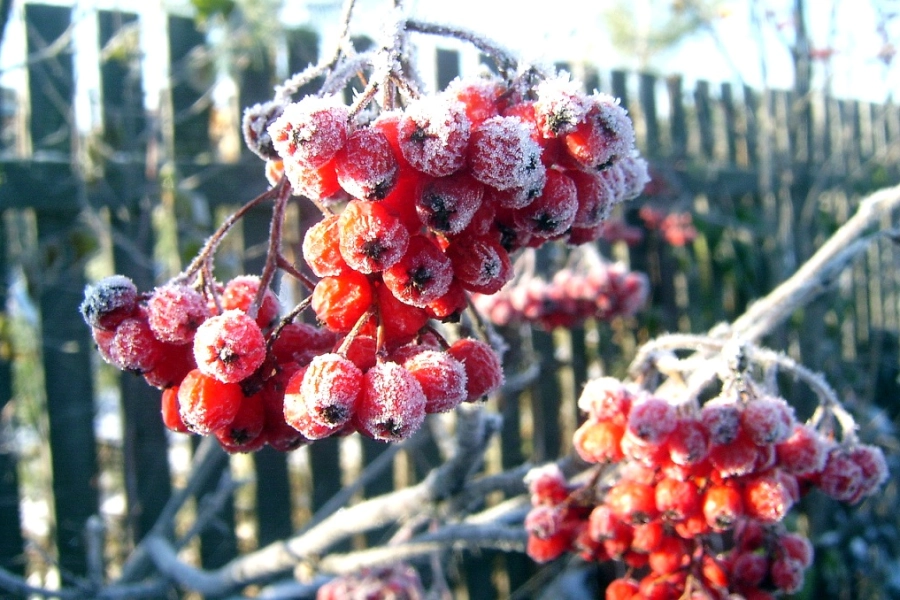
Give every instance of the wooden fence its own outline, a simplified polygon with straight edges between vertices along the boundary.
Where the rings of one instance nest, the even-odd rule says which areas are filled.
[[[91,516],[99,513],[104,473],[115,472],[127,501],[123,552],[150,529],[173,491],[168,437],[159,418],[159,393],[128,374],[117,378],[123,427],[121,448],[100,444],[95,436],[96,399],[102,385],[90,336],[76,311],[88,279],[85,267],[106,251],[113,271],[130,276],[143,291],[161,282],[160,248],[176,230],[177,248],[186,256],[212,225],[190,217],[239,205],[265,189],[260,162],[245,152],[233,162],[220,161],[209,130],[217,115],[204,90],[191,85],[205,38],[191,19],[169,15],[167,44],[171,62],[170,94],[160,113],[146,114],[138,55],[108,55],[101,64],[103,134],[88,147],[73,128],[73,46],[53,44],[71,30],[72,10],[58,6],[26,4],[28,55],[28,106],[4,107],[4,118],[26,123],[25,137],[7,129],[0,168],[0,268],[4,282],[23,272],[40,321],[37,344],[52,477],[53,554],[61,573],[83,574],[87,568],[84,529]],[[897,180],[900,160],[900,112],[897,107],[699,82],[689,89],[682,78],[585,70],[586,83],[620,97],[635,118],[641,150],[651,161],[655,182],[624,216],[636,223],[636,208],[643,204],[692,212],[701,235],[686,248],[672,248],[652,234],[637,248],[602,248],[652,276],[652,306],[640,318],[553,332],[516,332],[521,360],[536,358],[541,374],[533,385],[491,402],[505,417],[501,440],[487,468],[509,468],[527,459],[541,461],[562,454],[578,417],[574,397],[585,380],[599,369],[616,373],[642,339],[667,330],[702,330],[731,317],[790,273],[853,208],[857,194]],[[774,336],[773,342],[873,396],[876,384],[887,390],[897,366],[898,305],[897,250],[879,246],[847,276],[827,303],[813,305],[797,323]],[[304,450],[309,466],[299,480],[286,456],[268,448],[251,456],[256,492],[239,511],[232,504],[222,511],[222,527],[208,529],[199,546],[203,566],[220,567],[248,544],[261,546],[289,535],[304,515],[322,506],[342,485],[341,440],[328,439]],[[26,568],[20,513],[22,470],[13,444],[0,444],[0,567],[21,574]],[[526,559],[506,557],[505,584],[495,577],[496,559],[464,560],[469,596],[490,598],[523,585],[530,572]],[[9,335],[15,316],[4,311],[0,358],[0,407],[10,428],[14,405],[28,400],[21,396],[24,356]],[[272,54],[266,54],[239,73],[240,106],[268,99],[275,81]],[[254,273],[260,266],[258,247],[267,234],[267,215],[252,213],[243,225],[235,269]],[[100,49],[137,20],[136,14],[97,12]],[[315,37],[295,31],[286,56],[292,73],[315,58]],[[434,448],[409,459],[404,478],[420,479],[439,455]],[[441,85],[457,75],[460,58],[452,51],[439,51],[436,71]],[[243,510],[256,527],[250,542],[238,540],[235,515]],[[385,446],[362,439],[363,463],[373,460]],[[393,484],[388,477],[366,489],[366,496],[388,491]],[[0,307],[7,307],[9,286],[0,286]],[[867,365],[862,377],[852,365]]]

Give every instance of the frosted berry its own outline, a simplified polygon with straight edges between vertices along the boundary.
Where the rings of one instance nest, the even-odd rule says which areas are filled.
[[[111,331],[115,329],[123,320],[131,316],[137,308],[138,292],[132,280],[124,276],[115,275],[103,279],[94,284],[87,287],[85,291],[85,297],[80,306],[80,311],[84,320],[90,327]]]
[[[206,299],[197,291],[189,286],[178,284],[169,284],[158,288],[154,291],[147,303],[147,312],[149,325],[158,339],[175,344],[186,344],[191,342],[198,327],[209,317],[210,313]]]
[[[655,500],[657,509],[665,520],[672,522],[682,521],[700,511],[701,503],[701,493],[695,481],[681,481],[669,478],[662,478],[655,487]]]
[[[278,159],[278,155],[268,131],[268,127],[283,113],[283,105],[272,101],[252,105],[244,110],[242,121],[242,133],[247,148],[264,160]]]
[[[363,373],[353,362],[336,353],[326,353],[314,358],[306,370],[299,391],[302,400],[306,405],[311,418],[324,425],[331,427],[338,427],[348,422],[352,416],[362,388]],[[285,402],[287,406],[292,387],[289,382]]]
[[[784,441],[791,435],[795,421],[794,412],[784,399],[771,396],[762,396],[747,403],[741,414],[741,426],[756,445],[776,444]]]
[[[178,389],[178,402],[181,419],[191,432],[203,435],[207,435],[230,424],[237,414],[244,398],[240,385],[233,383],[224,383],[195,369],[186,376]]]
[[[544,180],[546,176],[545,168],[540,159],[541,147],[532,139],[528,127],[515,117],[502,117],[498,116],[486,120],[473,129],[469,142],[469,154],[468,163],[472,176],[483,183],[499,190],[521,189],[529,187]]]
[[[731,399],[720,397],[705,403],[701,410],[700,420],[709,434],[710,443],[723,445],[731,443],[737,438],[740,428],[740,406]]]
[[[498,115],[502,102],[502,98],[505,88],[501,81],[492,78],[466,79],[456,78],[448,84],[445,93],[463,103],[467,117],[473,126],[487,119]]]
[[[813,428],[798,423],[794,425],[791,435],[784,441],[776,445],[776,452],[778,461],[782,469],[789,473],[796,475],[808,475],[819,472],[824,468],[827,455],[827,448],[825,440]]]
[[[462,103],[447,96],[431,96],[421,98],[410,104],[398,124],[398,136],[401,153],[414,168],[421,172],[434,177],[442,177],[452,174],[464,165],[469,138],[470,123]]]
[[[744,507],[747,515],[764,523],[775,523],[781,521],[793,505],[793,500],[790,492],[779,477],[770,474],[755,477],[744,483]]]
[[[578,400],[579,409],[589,414],[590,417],[599,420],[617,420],[624,423],[627,417],[631,407],[633,396],[626,386],[618,379],[611,377],[600,377],[588,381]]]
[[[856,463],[847,449],[842,447],[834,447],[830,451],[824,468],[817,479],[820,489],[826,494],[839,501],[850,502],[856,499],[863,482],[864,475],[862,469]]]
[[[633,405],[628,417],[628,431],[647,444],[656,445],[662,444],[675,427],[677,422],[677,417],[674,407],[665,400],[651,396]]]
[[[361,273],[354,271],[348,271],[338,276],[325,277],[318,282],[313,291],[311,305],[318,319],[334,331],[341,332],[349,332],[359,319],[373,305],[374,291],[367,277]]]
[[[467,174],[461,173],[446,177],[434,179],[424,185],[416,201],[416,210],[421,220],[427,227],[436,232],[449,235],[458,234],[467,227],[482,204],[485,186]]]
[[[353,132],[347,139],[345,144],[335,157],[335,168],[338,181],[341,187],[354,198],[365,200],[382,200],[387,196],[397,181],[399,173],[399,166],[386,136],[376,129],[364,128]]]
[[[338,224],[339,218],[338,214],[326,217],[309,228],[304,237],[302,248],[303,256],[313,273],[319,277],[339,275],[349,268],[340,251],[339,244],[340,240]]]
[[[362,273],[380,272],[398,262],[406,251],[409,240],[409,232],[395,215],[391,214],[384,206],[379,203],[352,200],[341,214],[339,220],[339,247],[341,255],[350,267]]]
[[[266,355],[266,343],[259,325],[245,313],[234,308],[208,319],[197,330],[194,340],[194,356],[199,370],[206,375],[213,377],[224,383],[235,383],[247,378],[262,365]]]
[[[655,491],[652,486],[638,483],[630,480],[622,480],[610,489],[606,497],[606,502],[615,516],[624,521],[632,524],[651,522],[658,514],[655,497]]]
[[[341,431],[344,425],[328,425],[313,417],[302,391],[303,382],[305,378],[306,367],[293,373],[286,382],[281,401],[278,406],[281,419],[304,439],[311,440],[317,440],[326,438],[336,434]]]
[[[553,462],[548,464],[530,469],[524,479],[530,493],[532,505],[545,504],[555,505],[563,501],[569,494],[565,477],[558,465]]]
[[[425,413],[445,412],[451,410],[467,398],[467,377],[463,365],[448,353],[429,350],[416,353],[401,363],[418,381],[426,398]]]
[[[446,293],[449,289],[454,273],[451,262],[434,242],[423,236],[413,236],[410,240],[406,253],[398,262],[384,271],[382,280],[395,297],[405,303],[423,308]]]
[[[593,169],[600,169],[619,158],[631,155],[634,147],[634,129],[626,110],[620,106],[617,100],[605,94],[596,94],[592,97],[593,105],[574,129],[562,137],[569,154],[584,166]]]
[[[449,354],[461,363],[465,369],[467,378],[467,401],[473,401],[496,390],[503,384],[503,372],[499,357],[492,347],[484,342],[469,338],[456,341],[448,350]]]
[[[220,301],[223,310],[236,309],[248,314],[259,290],[260,278],[254,275],[240,275],[228,281],[223,289]],[[256,316],[256,321],[260,328],[269,328],[277,318],[280,311],[278,298],[270,288],[266,288],[264,295]]]
[[[452,263],[455,276],[466,289],[485,294],[492,294],[500,290],[513,276],[513,271],[508,252],[495,241],[489,237],[473,238],[466,237],[454,240],[446,250],[446,254]]]
[[[787,556],[783,556],[776,559],[772,564],[770,568],[770,574],[772,582],[776,588],[785,593],[794,593],[800,591],[803,586],[805,569],[801,563]]]
[[[285,107],[281,115],[269,126],[268,131],[275,149],[286,163],[295,162],[308,167],[318,167],[331,160],[344,145],[348,136],[348,125],[349,109],[335,96],[324,97],[307,96],[302,99]]]
[[[289,182],[294,195],[304,196],[322,204],[327,204],[338,198],[342,192],[336,170],[336,160],[333,159],[317,167],[313,167],[293,162],[282,163],[282,170]],[[279,179],[275,179],[273,185],[277,183]]]
[[[398,441],[408,438],[420,427],[425,417],[426,398],[422,389],[417,380],[403,366],[390,362],[382,362],[365,373],[362,394],[353,420],[360,432],[375,439],[386,441]]]
[[[577,203],[578,207],[572,224],[573,228],[590,228],[598,225],[608,217],[613,206],[617,200],[605,179],[597,173],[584,171],[571,170],[566,172],[575,184]]]
[[[174,345],[170,344],[162,344],[160,357],[155,362],[150,369],[142,373],[145,380],[149,385],[163,390],[173,386],[177,386],[188,372],[197,367],[193,354],[193,348],[191,344]]]
[[[114,365],[121,369],[137,373],[145,373],[151,371],[165,355],[166,345],[155,337],[148,323],[145,312],[139,311],[135,317],[128,318],[119,323],[109,344],[108,355]]]
[[[573,131],[585,118],[592,105],[592,99],[584,93],[580,82],[571,80],[567,74],[542,80],[536,87],[535,91],[537,98],[534,103],[534,119],[538,130],[544,138],[553,138]]]
[[[526,206],[515,213],[515,224],[526,233],[542,239],[554,238],[564,234],[573,224],[578,208],[577,194],[575,185],[571,178],[557,170],[551,169],[546,172],[546,183],[540,196]]]
[[[223,449],[230,453],[244,453],[253,452],[261,448],[265,443],[263,432],[265,424],[265,410],[260,393],[244,398],[237,413],[232,421],[224,427],[213,432]]]
[[[760,450],[746,434],[742,434],[729,443],[710,445],[709,461],[719,472],[724,477],[737,477],[749,474],[755,470]]]
[[[861,469],[862,477],[859,490],[856,496],[852,501],[857,501],[862,498],[873,495],[887,479],[889,475],[888,467],[882,450],[876,446],[861,444],[850,449],[850,458]]]
[[[383,342],[390,347],[400,346],[411,341],[428,322],[428,314],[424,308],[418,307],[399,300],[385,284],[379,283],[376,288],[379,324],[382,330]]]
[[[672,462],[678,465],[691,465],[696,464],[708,457],[709,447],[709,442],[706,430],[700,421],[695,418],[683,418],[678,420],[672,433],[667,440],[667,445]]]

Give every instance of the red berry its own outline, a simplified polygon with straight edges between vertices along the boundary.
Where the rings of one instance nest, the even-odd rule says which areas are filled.
[[[467,227],[482,204],[484,193],[484,185],[465,173],[459,173],[450,176],[434,179],[425,184],[417,197],[416,210],[422,222],[433,231],[448,235],[458,234]]]
[[[162,355],[149,370],[142,374],[147,384],[160,389],[165,389],[179,384],[187,373],[196,367],[192,345],[188,344],[179,345],[163,344]]]
[[[551,169],[546,172],[546,182],[540,195],[525,207],[517,210],[514,217],[515,225],[527,235],[532,235],[540,239],[549,239],[563,235],[573,224],[578,208],[577,194],[575,185],[571,178],[557,170]]]
[[[373,304],[374,291],[370,282],[364,274],[351,270],[336,276],[323,278],[316,285],[313,291],[311,305],[318,319],[334,331],[341,332],[349,332],[359,319]]]
[[[109,343],[107,356],[111,359],[112,364],[123,370],[139,373],[146,373],[154,369],[165,355],[167,345],[157,339],[154,335],[147,321],[146,314],[142,311],[137,311],[136,316],[128,318],[120,322],[116,328],[115,333]]]
[[[624,428],[622,424],[611,421],[602,421],[588,420],[577,429],[573,437],[573,444],[576,451],[583,460],[592,463],[613,463],[618,462],[624,458],[620,445],[621,440],[624,433]]]
[[[354,337],[346,348],[344,353],[347,359],[357,366],[362,373],[375,366],[377,359],[377,342],[376,338],[370,335],[361,334]]]
[[[494,79],[461,79],[457,78],[450,82],[446,88],[445,93],[463,103],[467,117],[473,126],[498,114],[505,88],[501,81]]]
[[[339,220],[339,246],[341,254],[350,267],[362,273],[370,273],[382,271],[399,261],[406,251],[409,240],[409,233],[396,216],[380,203],[352,200],[341,214]]]
[[[860,444],[850,449],[850,459],[861,469],[862,477],[859,490],[855,498],[851,502],[858,501],[864,497],[873,495],[887,479],[889,475],[887,464],[882,450],[875,446]]]
[[[500,358],[489,344],[474,339],[466,338],[457,341],[448,349],[448,353],[462,364],[465,370],[467,378],[467,401],[473,401],[498,389],[503,384],[503,373]]]
[[[358,404],[354,421],[360,432],[375,439],[387,441],[398,441],[408,438],[420,427],[425,417],[426,398],[417,380],[405,368],[395,363],[383,362],[366,372],[362,388],[363,392]]]
[[[661,520],[655,520],[646,523],[635,525],[633,529],[633,536],[631,546],[632,551],[644,554],[650,553],[659,547],[663,539],[665,532],[665,528]]]
[[[262,397],[258,393],[253,396],[244,398],[234,419],[226,426],[213,432],[223,449],[230,453],[244,453],[253,452],[261,448],[266,443],[263,434],[265,422],[265,412]]]
[[[713,467],[718,470],[722,477],[737,477],[749,474],[754,471],[759,454],[759,449],[746,434],[740,431],[738,437],[729,443],[710,445],[709,460]]]
[[[741,426],[756,445],[776,444],[784,441],[791,435],[795,421],[793,408],[782,398],[770,396],[763,396],[749,401],[741,413]]]
[[[306,367],[293,373],[287,381],[280,406],[282,420],[301,435],[304,439],[311,440],[324,439],[341,431],[345,424],[331,425],[325,424],[321,420],[313,418],[311,411],[302,390],[306,372]]]
[[[851,502],[856,498],[862,485],[864,476],[862,470],[853,459],[850,452],[846,448],[838,446],[831,449],[824,468],[817,478],[818,485],[824,493],[840,501]]]
[[[311,418],[325,426],[332,427],[342,426],[350,420],[354,412],[363,384],[363,373],[353,362],[336,353],[327,353],[313,358],[306,370],[299,390],[300,400],[304,402]],[[285,411],[287,416],[289,399],[293,389],[290,381],[285,393]]]
[[[632,405],[628,418],[627,425],[628,431],[637,438],[649,445],[658,445],[663,444],[677,423],[677,415],[674,407],[665,400],[657,397],[649,397]]]
[[[597,173],[582,171],[572,170],[566,172],[575,184],[578,207],[572,224],[573,228],[588,228],[597,226],[607,218],[616,200],[606,180]],[[595,235],[592,239],[596,239],[599,235]]]
[[[90,327],[110,331],[114,330],[123,320],[133,315],[137,307],[138,295],[137,290],[132,280],[122,275],[114,275],[103,279],[85,289],[85,297],[79,308],[83,318]]]
[[[189,429],[184,423],[181,417],[178,400],[178,386],[165,389],[162,394],[161,407],[161,411],[164,425],[170,430],[181,433],[188,433]]]
[[[566,75],[558,77],[550,78],[540,82],[535,89],[537,97],[534,103],[534,111],[535,123],[541,135],[547,138],[553,138],[573,131],[578,124],[582,122],[592,106],[592,98],[584,93],[580,82],[570,80]]]
[[[800,562],[787,556],[783,556],[774,560],[770,568],[770,573],[772,582],[778,590],[787,593],[795,593],[802,589],[804,581],[804,567]]]
[[[775,523],[782,520],[793,505],[793,501],[790,491],[781,479],[775,475],[770,474],[754,477],[744,483],[743,501],[746,514],[750,517],[765,523]]]
[[[787,472],[796,475],[808,475],[819,472],[824,468],[827,455],[826,441],[814,430],[808,426],[800,424],[795,424],[792,433],[787,439],[776,445],[777,460],[781,468]]]
[[[210,315],[209,307],[205,298],[196,290],[188,286],[180,284],[169,284],[158,288],[154,291],[147,304],[148,322],[156,337],[162,341],[174,344],[186,344],[192,341],[197,329]]]
[[[701,506],[701,493],[695,481],[681,481],[669,478],[662,478],[655,487],[655,500],[657,509],[665,520],[673,522],[682,521],[698,512]]]
[[[531,559],[539,563],[543,563],[548,562],[557,558],[566,552],[571,547],[572,535],[567,531],[563,531],[546,539],[542,539],[535,536],[529,536],[527,541],[526,552]]]
[[[614,420],[624,424],[631,408],[633,396],[626,386],[618,379],[611,377],[601,377],[588,381],[578,400],[578,407],[592,418],[599,420]]]
[[[754,587],[760,585],[768,573],[769,569],[768,559],[766,555],[754,552],[741,552],[734,558],[731,570],[732,576],[735,582],[743,586]]]
[[[194,340],[194,355],[199,371],[224,383],[234,383],[244,380],[261,366],[266,356],[266,343],[258,324],[244,312],[234,309],[211,317],[198,328]]]
[[[260,277],[252,275],[240,275],[227,282],[222,292],[220,300],[223,310],[236,309],[248,314],[258,292],[260,283]],[[270,327],[276,320],[280,311],[278,298],[271,289],[267,288],[264,294],[255,319],[260,328],[264,329]]]
[[[593,106],[576,125],[573,130],[563,135],[563,140],[569,154],[584,166],[593,169],[600,169],[619,158],[630,156],[634,148],[634,132],[632,123],[625,109],[619,105],[618,101],[605,94],[595,94],[592,98]]]
[[[379,325],[381,326],[385,344],[392,347],[403,345],[412,340],[427,323],[429,314],[423,309],[400,301],[386,285],[380,283],[376,290],[378,309]]]
[[[437,245],[425,236],[416,235],[411,238],[405,254],[398,262],[384,271],[382,280],[395,297],[407,304],[423,308],[446,293],[449,289],[454,273],[452,264]]]
[[[661,541],[656,549],[649,554],[649,566],[654,573],[661,575],[666,575],[674,572],[689,562],[690,556],[687,543],[682,538],[674,536],[665,536]]]
[[[680,418],[676,424],[667,441],[667,445],[670,457],[673,463],[684,466],[698,464],[708,456],[709,448],[709,442],[706,429],[696,418]]]
[[[399,166],[386,136],[376,129],[364,128],[352,133],[347,139],[345,144],[335,157],[335,167],[338,181],[341,187],[353,197],[364,200],[381,200],[387,196],[397,181],[399,172]]]
[[[493,294],[500,290],[513,276],[513,271],[508,252],[495,241],[489,237],[456,238],[447,248],[446,253],[452,264],[455,276],[466,289],[484,294]]]
[[[737,438],[740,427],[740,416],[741,408],[734,400],[724,397],[719,397],[707,403],[701,408],[700,421],[707,430],[711,444],[729,444]]]
[[[565,477],[559,467],[554,462],[543,466],[532,468],[526,475],[524,479],[531,495],[531,505],[546,504],[555,505],[565,500],[569,493]]]
[[[455,278],[454,278],[445,294],[429,303],[426,307],[426,311],[429,317],[445,322],[454,322],[458,321],[461,314],[468,306],[467,294],[461,283]]]
[[[277,338],[271,344],[271,353],[277,364],[292,363],[305,366],[315,356],[332,347],[335,341],[330,331],[307,324],[294,322],[286,325],[281,329]]]
[[[222,382],[196,369],[188,373],[178,389],[178,402],[181,419],[191,432],[203,435],[207,435],[230,424],[239,411],[244,395],[239,384]]]
[[[472,176],[483,183],[499,190],[523,189],[537,185],[546,178],[546,171],[541,159],[541,147],[532,139],[530,130],[522,121],[515,117],[503,117],[497,116],[486,120],[473,129],[469,142],[469,153],[468,162]]]
[[[524,527],[530,536],[534,536],[541,539],[546,539],[559,533],[563,525],[563,510],[561,506],[537,505],[530,510],[526,516],[524,522]]]
[[[629,578],[618,578],[609,583],[605,591],[605,600],[630,600],[638,594],[639,590],[639,585],[636,580]]]
[[[425,413],[446,412],[454,408],[467,398],[467,378],[465,370],[462,364],[448,353],[429,350],[425,350],[408,357],[402,364],[418,381],[426,398]]]
[[[269,126],[268,131],[275,149],[286,164],[293,162],[309,167],[319,167],[332,159],[347,141],[349,109],[335,96],[324,97],[306,96],[301,100],[285,107],[281,115]]]
[[[655,518],[658,514],[655,497],[655,489],[651,486],[628,480],[622,480],[609,490],[606,497],[606,502],[615,516],[624,521],[632,524],[645,523]]]
[[[744,513],[743,501],[740,491],[733,486],[727,485],[714,485],[704,492],[702,507],[702,511],[708,525],[716,531],[730,530]]]
[[[336,170],[336,159],[332,159],[321,165],[314,167],[290,161],[282,163],[282,170],[289,182],[294,195],[304,196],[312,200],[322,203],[329,201],[342,193]],[[276,185],[281,177],[274,177],[269,179],[272,185]]]
[[[347,264],[340,252],[339,241],[338,215],[330,215],[309,228],[305,234],[302,248],[303,256],[313,273],[319,277],[333,276],[338,275],[349,269]]]
[[[432,96],[421,98],[410,104],[398,124],[398,136],[401,153],[415,169],[433,177],[442,177],[452,174],[464,165],[469,137],[470,123],[462,103],[447,96]]]

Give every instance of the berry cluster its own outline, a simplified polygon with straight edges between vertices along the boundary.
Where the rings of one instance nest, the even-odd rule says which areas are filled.
[[[854,503],[875,493],[888,475],[882,450],[854,441],[841,443],[796,420],[792,408],[781,398],[745,389],[733,393],[726,391],[698,409],[674,405],[664,398],[633,390],[613,377],[590,381],[578,403],[588,416],[573,437],[575,449],[583,460],[598,465],[590,482],[572,486],[554,465],[534,471],[529,478],[533,507],[525,522],[529,535],[528,554],[537,561],[548,561],[571,549],[592,561],[619,560],[630,566],[629,576],[613,582],[606,591],[606,598],[726,598],[731,592],[753,599],[771,598],[777,592],[798,592],[813,558],[809,540],[785,530],[784,518],[801,496],[815,487],[840,501]]]
[[[147,294],[139,294],[131,279],[113,275],[88,288],[81,309],[103,358],[115,367],[142,375],[149,384],[162,389],[162,420],[171,430],[215,436],[228,452],[252,452],[267,443],[280,450],[291,450],[312,440],[357,431],[379,440],[403,440],[418,428],[427,413],[450,411],[462,401],[474,401],[500,386],[503,377],[498,357],[487,343],[465,337],[450,345],[434,334],[420,336],[379,356],[376,338],[359,332],[343,336],[326,328],[291,322],[278,323],[279,301],[269,289],[264,290],[261,303],[254,302],[260,290],[258,277],[242,275],[226,283],[211,299],[192,287],[179,283],[168,283]]]
[[[412,567],[402,564],[397,564],[391,566],[374,569],[366,569],[357,574],[339,577],[332,580],[320,587],[317,592],[316,600],[420,600],[425,597],[425,592],[417,572]]]
[[[575,327],[589,317],[608,321],[616,317],[633,315],[646,303],[650,284],[644,274],[630,271],[621,263],[602,263],[587,272],[566,268],[556,271],[549,282],[540,277],[523,278],[493,295],[473,294],[473,303],[478,310],[496,324],[505,325],[514,322],[527,322],[536,323],[549,330],[558,327]]]

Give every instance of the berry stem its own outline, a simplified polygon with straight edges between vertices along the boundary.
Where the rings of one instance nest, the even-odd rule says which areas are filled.
[[[281,319],[273,330],[267,342],[267,351],[271,351],[272,347],[284,328],[290,323],[311,304],[312,296],[310,295],[305,298],[299,303]]]
[[[280,252],[276,257],[277,267],[285,271],[285,272],[301,282],[308,290],[312,291],[317,284],[296,268]]]
[[[518,61],[513,54],[498,45],[474,32],[465,29],[410,19],[405,22],[405,30],[430,35],[453,38],[468,42],[487,55],[496,62],[499,71],[504,77],[508,77],[510,73],[514,73],[518,68]]]
[[[371,318],[377,314],[376,306],[373,305],[368,308],[359,318],[352,328],[347,334],[336,351],[336,353],[346,358],[346,353],[350,345],[368,321]]]
[[[189,281],[199,272],[212,262],[212,258],[218,246],[233,226],[253,208],[260,203],[285,193],[290,193],[290,187],[285,177],[279,183],[248,202],[229,216],[210,237],[196,256],[182,273],[173,278],[173,283],[183,283]]]
[[[248,311],[251,317],[256,318],[266,292],[271,284],[278,266],[278,259],[282,242],[284,215],[287,203],[291,195],[291,186],[281,183],[273,209],[269,237],[269,243],[265,265],[262,272],[256,295]]]

